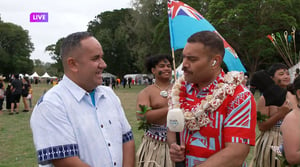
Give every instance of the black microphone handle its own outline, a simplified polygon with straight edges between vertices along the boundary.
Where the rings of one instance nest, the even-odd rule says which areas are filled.
[[[175,163],[175,167],[185,167],[185,159],[184,161],[178,162]],[[179,146],[180,144],[180,133],[178,132],[176,132],[176,142]]]

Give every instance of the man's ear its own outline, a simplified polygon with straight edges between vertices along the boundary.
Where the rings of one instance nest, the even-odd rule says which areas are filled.
[[[66,61],[67,61],[67,66],[69,67],[70,71],[77,72],[78,70],[77,66],[78,68],[78,65],[76,61],[73,57],[68,57]]]
[[[222,60],[223,59],[221,55],[218,54],[216,55],[212,58],[210,62],[211,62],[211,66],[214,70],[215,69],[221,66]]]

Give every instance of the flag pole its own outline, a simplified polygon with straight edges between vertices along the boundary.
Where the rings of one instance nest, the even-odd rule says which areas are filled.
[[[175,61],[175,57],[173,41],[173,36],[171,23],[171,19],[169,17],[169,25],[170,35],[170,39],[172,51],[173,67],[174,75],[174,79],[176,82],[177,78],[176,67]],[[181,145],[180,134],[180,132],[175,132],[176,136],[176,143],[179,145]],[[182,162],[175,162],[175,167],[185,167],[185,161],[180,161]]]
[[[175,58],[174,49],[172,46],[172,52],[173,66],[174,76],[175,82],[177,79],[177,75],[176,71]]]

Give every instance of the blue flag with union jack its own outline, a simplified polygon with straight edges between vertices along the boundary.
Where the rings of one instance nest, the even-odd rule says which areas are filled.
[[[183,48],[186,44],[189,37],[193,34],[197,32],[204,31],[210,31],[214,32],[220,36],[223,41],[224,45],[225,51],[224,61],[229,71],[241,71],[246,72],[246,71],[237,54],[235,51],[227,42],[216,30],[201,14],[194,9],[188,5],[180,1],[172,0],[168,0],[168,10],[169,22],[170,38],[171,48],[175,50]]]

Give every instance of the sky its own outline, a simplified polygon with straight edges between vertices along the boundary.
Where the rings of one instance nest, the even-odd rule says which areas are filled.
[[[24,0],[0,0],[0,13],[1,19],[5,22],[10,22],[22,26],[24,29],[29,31],[29,35],[35,48],[30,57],[32,59],[39,59],[43,62],[54,62],[49,54],[45,50],[46,46],[56,43],[58,39],[74,32],[82,31],[86,31],[87,29],[88,22],[93,20],[95,16],[105,11],[111,11],[115,9],[127,8],[132,7],[131,0]],[[30,13],[48,13],[48,22],[30,22]]]

